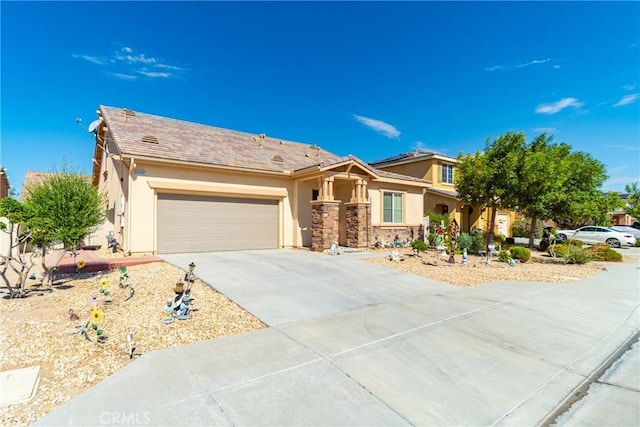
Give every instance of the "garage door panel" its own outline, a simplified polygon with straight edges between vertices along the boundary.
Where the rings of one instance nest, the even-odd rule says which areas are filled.
[[[159,194],[158,199],[158,253],[220,251],[224,250],[269,249],[277,247],[278,213],[276,200],[269,200],[165,194]]]

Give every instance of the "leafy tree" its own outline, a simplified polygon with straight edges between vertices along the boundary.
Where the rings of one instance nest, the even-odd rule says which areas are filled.
[[[33,184],[26,189],[23,203],[26,214],[26,224],[30,233],[30,243],[42,251],[42,264],[45,274],[44,283],[50,283],[52,279],[51,271],[53,266],[46,266],[46,258],[47,252],[55,244],[60,242],[63,246],[62,257],[67,250],[75,250],[85,237],[97,228],[104,220],[104,206],[102,197],[84,175],[63,169],[62,172],[53,174],[40,183]]]
[[[530,219],[530,227],[527,234],[529,238],[529,249],[533,248],[536,235],[538,219],[545,219],[550,215],[549,207],[550,199],[554,198],[556,193],[565,191],[564,185],[566,177],[565,170],[571,147],[566,144],[552,144],[553,137],[543,133],[537,137],[521,152],[522,156],[518,170],[518,182],[514,190],[517,194],[519,210]]]
[[[490,217],[488,229],[487,248],[494,240],[494,230],[497,210],[504,208],[512,208],[517,205],[516,191],[518,178],[517,174],[518,166],[526,146],[525,133],[508,132],[491,142],[487,139],[484,151],[466,155],[459,155],[456,170],[455,187],[459,195],[460,200],[479,207],[483,211],[490,208]]]
[[[640,221],[640,190],[638,182],[634,182],[625,186],[625,190],[628,194],[626,200],[626,204],[625,211],[633,218]]]
[[[586,152],[573,152],[562,162],[563,169],[559,178],[562,182],[560,189],[550,194],[547,200],[547,205],[550,219],[554,220],[559,228],[576,228],[581,226],[595,223],[601,225],[610,224],[609,212],[620,206],[619,198],[613,194],[604,194],[600,189],[607,177],[605,166],[599,161]]]

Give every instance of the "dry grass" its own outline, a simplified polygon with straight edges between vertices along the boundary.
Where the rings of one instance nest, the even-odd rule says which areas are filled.
[[[162,261],[128,268],[135,295],[127,301],[128,292],[118,287],[119,271],[108,272],[112,302],[108,304],[99,292],[99,276],[95,274],[63,277],[50,289],[37,290],[24,299],[0,300],[3,320],[0,324],[0,371],[37,365],[41,366],[38,392],[34,399],[26,403],[6,406],[0,409],[1,425],[28,425],[130,363],[127,335],[132,332],[137,354],[249,331],[266,327],[263,323],[224,296],[197,280],[190,289],[194,300],[192,318],[184,321],[176,320],[171,324],[163,324],[163,308],[167,299],[174,297],[173,287],[185,272]],[[100,325],[108,339],[103,343],[96,343],[96,331],[90,330],[91,343],[78,333],[69,333],[79,325],[89,320],[91,310],[94,306],[91,300],[92,296],[98,296],[98,306],[104,313],[104,320]],[[69,308],[80,316],[79,322],[70,320]]]

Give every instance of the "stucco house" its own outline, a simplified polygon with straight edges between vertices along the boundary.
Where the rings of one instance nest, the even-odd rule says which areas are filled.
[[[454,180],[457,158],[442,155],[434,152],[418,151],[409,153],[405,153],[370,163],[371,166],[382,170],[420,178],[432,183],[426,191],[424,197],[424,211],[431,211],[442,214],[447,214],[458,223],[462,232],[468,232],[474,228],[486,229],[490,218],[490,210],[481,211],[478,207],[472,206],[459,200],[454,184]],[[508,210],[498,210],[496,214],[496,223],[495,232],[510,237],[512,224],[515,219],[515,212]]]
[[[422,225],[424,192],[431,182],[420,177],[405,176],[375,168],[353,156],[341,157],[314,145],[289,141],[261,134],[252,134],[167,118],[121,108],[101,106],[97,112],[98,118],[89,127],[96,139],[92,183],[105,195],[107,220],[101,232],[112,236],[124,251],[130,254],[302,247],[324,251],[336,240],[341,246],[357,248],[368,247],[377,239],[388,240],[397,234],[407,240],[418,236]]]
[[[11,186],[9,182],[5,167],[0,166],[0,199],[2,199],[6,197],[8,197]]]

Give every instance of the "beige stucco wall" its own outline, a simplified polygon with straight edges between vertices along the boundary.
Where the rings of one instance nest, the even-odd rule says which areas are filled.
[[[419,187],[409,187],[400,185],[381,182],[370,182],[368,186],[368,195],[371,202],[371,218],[372,226],[384,226],[386,225],[396,227],[400,225],[405,226],[418,226],[422,224],[423,212],[423,189]],[[386,191],[401,192],[405,194],[403,209],[403,224],[385,224],[383,221],[383,193]]]
[[[312,180],[296,181],[294,184],[294,195],[293,199],[296,200],[296,208],[294,211],[292,225],[292,233],[294,233],[294,238],[293,247],[311,247],[312,241],[312,224],[311,203],[313,190],[319,190],[320,187],[317,179],[310,179]]]
[[[122,247],[126,239],[126,234],[124,209],[122,209],[127,207],[121,203],[126,194],[129,184],[128,173],[129,165],[117,156],[107,156],[103,150],[99,150],[101,168],[99,172],[98,191],[105,196],[106,200],[105,205],[105,214],[106,218],[104,224],[93,233],[92,233],[87,242],[89,244],[97,244],[106,247],[107,243],[106,235],[111,232]],[[107,138],[108,152],[115,152],[115,148],[109,138]]]

